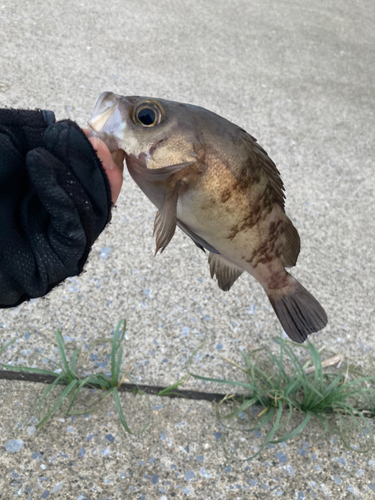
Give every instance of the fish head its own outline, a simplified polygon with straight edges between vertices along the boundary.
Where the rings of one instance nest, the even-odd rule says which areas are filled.
[[[192,161],[195,154],[194,147],[196,140],[196,134],[189,121],[189,117],[183,107],[188,105],[165,100],[147,97],[133,96],[126,97],[109,92],[104,92],[99,96],[92,115],[88,123],[92,134],[100,138],[107,144],[111,152],[121,149],[125,152],[125,156],[138,158],[142,155],[149,169],[157,169],[176,164]]]

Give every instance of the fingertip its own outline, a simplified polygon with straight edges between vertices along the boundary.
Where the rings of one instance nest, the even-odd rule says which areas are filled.
[[[99,139],[96,137],[95,136],[91,137],[88,136],[88,138],[90,142],[95,150],[98,150],[99,144]]]
[[[96,150],[97,154],[102,162],[108,164],[112,163],[112,159],[111,154],[108,148],[104,142],[100,139],[97,137],[89,137],[89,140],[95,150]]]

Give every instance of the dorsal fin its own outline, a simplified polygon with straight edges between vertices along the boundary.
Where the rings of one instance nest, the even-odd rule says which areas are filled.
[[[284,211],[285,206],[284,199],[285,201],[284,187],[283,182],[280,176],[280,173],[275,164],[268,155],[266,151],[258,144],[255,138],[242,129],[239,129],[241,139],[243,143],[248,151],[250,162],[248,165],[249,172],[252,176],[256,173],[260,173],[262,171],[267,175],[268,181],[267,187],[271,194],[271,198],[270,202],[275,202],[279,204]]]
[[[297,260],[300,250],[300,238],[297,230],[294,226],[292,222],[285,216],[286,220],[284,223],[284,238],[285,238],[283,246],[282,259],[283,265],[286,267],[291,267],[296,265]]]

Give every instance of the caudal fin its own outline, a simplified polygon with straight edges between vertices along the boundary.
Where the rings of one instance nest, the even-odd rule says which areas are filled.
[[[284,330],[293,341],[299,343],[303,343],[309,334],[322,330],[326,326],[328,319],[324,310],[317,300],[295,279],[289,275],[293,282],[291,287],[288,287],[289,292],[282,296],[278,294],[276,299],[271,296],[274,294],[268,294],[269,299],[274,310]]]

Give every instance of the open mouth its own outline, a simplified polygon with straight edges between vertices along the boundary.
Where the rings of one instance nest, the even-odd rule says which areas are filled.
[[[125,157],[125,153],[118,147],[118,143],[121,138],[121,133],[124,129],[126,124],[122,117],[119,107],[119,96],[111,92],[104,92],[98,98],[92,115],[88,122],[90,132],[90,136],[95,136],[101,139],[106,145],[110,151],[115,162],[122,165],[122,163]]]

